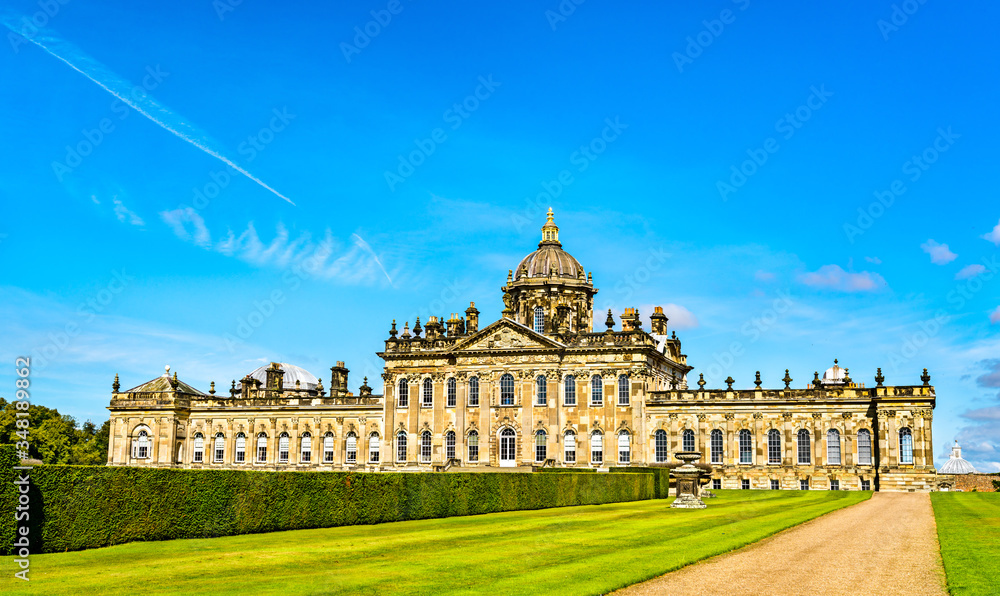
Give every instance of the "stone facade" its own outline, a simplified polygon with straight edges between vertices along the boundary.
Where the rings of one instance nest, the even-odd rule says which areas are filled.
[[[473,302],[463,316],[431,317],[399,331],[394,320],[380,355],[384,360],[384,396],[372,394],[366,382],[357,397],[347,392],[347,370],[341,362],[331,369],[330,394],[307,372],[287,364],[272,363],[233,383],[226,397],[203,393],[168,374],[121,393],[116,379],[111,403],[112,427],[109,464],[220,468],[423,471],[458,468],[491,471],[504,468],[645,466],[672,462],[676,452],[696,450],[714,467],[713,487],[730,488],[931,490],[936,487],[931,427],[935,393],[925,369],[921,385],[884,386],[880,368],[873,387],[866,388],[836,364],[803,389],[793,389],[786,370],[784,389],[762,389],[758,373],[755,389],[717,389],[689,388],[687,359],[661,308],[655,308],[646,331],[636,308],[620,315],[621,330],[609,310],[602,331],[594,331],[594,278],[563,248],[550,210],[539,247],[507,274],[500,319],[480,329],[478,311]],[[240,436],[244,441],[242,462],[238,456]]]

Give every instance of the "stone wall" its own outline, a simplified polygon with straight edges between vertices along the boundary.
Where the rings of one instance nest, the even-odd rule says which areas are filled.
[[[969,491],[975,490],[979,492],[996,492],[993,483],[994,480],[1000,480],[1000,474],[963,474],[961,475],[954,475],[954,490]]]

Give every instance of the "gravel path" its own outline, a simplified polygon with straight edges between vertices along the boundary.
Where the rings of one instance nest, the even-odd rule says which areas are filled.
[[[701,595],[811,594],[826,595],[880,594],[945,595],[944,577],[931,501],[928,493],[875,493],[870,500],[831,513],[744,548],[629,587],[615,593],[622,596],[654,594]]]

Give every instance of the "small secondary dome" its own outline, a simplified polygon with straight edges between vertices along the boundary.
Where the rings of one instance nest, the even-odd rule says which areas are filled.
[[[524,257],[513,272],[513,281],[531,278],[546,278],[552,273],[561,278],[583,279],[585,276],[583,267],[576,259],[563,249],[558,237],[559,228],[554,223],[554,215],[550,207],[547,214],[547,221],[542,227],[542,239],[537,250]]]
[[[845,369],[839,367],[837,358],[834,361],[834,366],[828,369],[824,372],[822,380],[824,384],[843,384],[846,376]]]
[[[952,448],[952,452],[950,458],[942,467],[939,471],[940,474],[973,474],[977,473],[976,469],[966,460],[961,457],[961,449],[956,440],[955,444]]]
[[[316,389],[319,379],[301,367],[286,363],[279,363],[279,367],[284,373],[282,380],[283,386],[287,388],[295,388],[296,381],[300,381],[300,388],[306,390],[311,390]],[[261,366],[248,375],[262,383],[266,383],[266,376],[267,366]]]

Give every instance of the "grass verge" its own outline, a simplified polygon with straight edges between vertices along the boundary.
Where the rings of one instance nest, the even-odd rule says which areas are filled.
[[[949,592],[956,595],[997,594],[1000,590],[1000,518],[1000,493],[971,493],[937,492],[931,494],[941,551]]]
[[[38,592],[66,594],[135,593],[138,589],[144,594],[202,593],[223,594],[446,594],[480,592],[511,594],[597,594],[642,581],[712,556],[725,553],[811,519],[870,498],[871,492],[823,491],[720,491],[705,510],[670,510],[671,499],[500,513],[472,516],[214,538],[126,544],[108,548],[31,556],[31,585],[8,584],[7,594]],[[13,568],[11,557],[3,557],[4,568]]]

